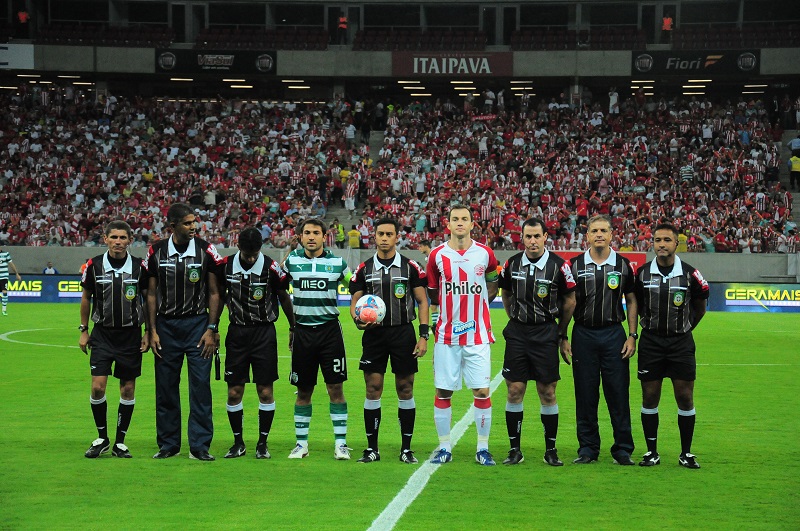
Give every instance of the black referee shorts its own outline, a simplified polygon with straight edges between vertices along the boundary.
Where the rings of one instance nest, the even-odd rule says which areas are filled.
[[[385,374],[389,360],[391,359],[392,373],[396,375],[410,375],[418,372],[418,360],[413,354],[418,339],[412,323],[404,325],[388,327],[377,327],[366,330],[362,337],[362,346],[363,352],[359,367],[364,373],[376,373]]]
[[[503,371],[503,377],[507,380],[513,382],[526,382],[532,380],[545,384],[560,381],[558,343],[558,326],[555,321],[537,325],[528,325],[511,319],[503,332],[506,343]]]
[[[299,325],[295,326],[292,355],[292,370],[290,376],[290,383],[301,388],[308,388],[316,385],[318,372],[321,367],[324,380],[326,384],[332,384],[341,383],[347,380],[347,371],[345,350],[340,322],[336,319],[324,324],[315,326]]]
[[[141,375],[142,361],[142,354],[140,350],[142,335],[140,327],[109,328],[99,325],[95,325],[92,330],[89,343],[91,376],[107,376],[112,374],[112,363],[114,367],[113,376],[122,381],[134,380]]]
[[[230,385],[242,385],[250,382],[250,368],[252,367],[253,382],[259,385],[268,386],[273,384],[278,378],[278,352],[275,325],[271,323],[255,326],[242,326],[230,323],[225,340],[226,353],[225,358],[225,381]]]
[[[654,381],[666,378],[689,381],[694,381],[696,377],[696,349],[694,340],[691,332],[675,336],[659,336],[643,330],[638,348],[638,380],[643,381]]]

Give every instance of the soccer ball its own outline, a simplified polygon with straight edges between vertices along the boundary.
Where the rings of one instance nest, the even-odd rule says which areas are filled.
[[[356,302],[355,313],[359,321],[366,323],[381,323],[386,314],[386,306],[383,300],[379,296],[369,294],[363,296]]]

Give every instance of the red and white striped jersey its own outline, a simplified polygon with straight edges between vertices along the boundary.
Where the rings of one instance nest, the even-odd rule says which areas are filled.
[[[453,249],[446,243],[438,246],[432,250],[428,258],[427,268],[428,288],[437,289],[439,294],[436,303],[440,308],[440,316],[435,328],[436,342],[441,344],[466,346],[494,343],[490,319],[487,280],[496,281],[498,264],[492,249],[473,240],[467,249],[459,251]]]

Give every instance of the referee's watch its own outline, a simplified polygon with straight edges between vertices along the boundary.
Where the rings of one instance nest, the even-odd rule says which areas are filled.
[[[209,324],[207,327],[208,330],[210,330],[215,333],[218,333],[219,329],[219,328],[218,324]]]
[[[78,330],[82,332],[86,332],[89,330],[89,326],[87,325],[80,324],[78,327]]]
[[[639,338],[639,334],[635,332],[633,332],[629,334],[629,337],[631,337],[638,341]]]

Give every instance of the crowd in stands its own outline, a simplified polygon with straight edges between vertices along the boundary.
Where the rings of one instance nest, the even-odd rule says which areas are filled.
[[[236,246],[239,231],[245,226],[258,225],[268,247],[287,247],[297,223],[307,216],[324,216],[332,205],[348,212],[330,226],[329,246],[373,246],[372,223],[385,215],[397,216],[403,227],[399,248],[415,248],[422,239],[436,244],[447,237],[443,221],[451,203],[470,204],[477,222],[474,237],[499,249],[519,249],[519,224],[531,215],[545,219],[553,249],[585,249],[585,221],[597,212],[612,215],[616,229],[615,249],[644,251],[650,249],[650,227],[659,220],[672,220],[683,231],[680,250],[715,252],[798,252],[798,238],[790,191],[779,184],[778,173],[786,147],[779,145],[783,129],[781,116],[759,99],[713,102],[706,99],[648,99],[641,91],[624,100],[613,89],[608,96],[576,106],[557,98],[548,101],[484,91],[478,99],[422,101],[407,105],[336,98],[324,104],[284,104],[223,99],[188,102],[108,96],[96,99],[81,91],[23,87],[17,94],[0,96],[0,104],[7,110],[0,118],[0,190],[5,199],[0,210],[0,243],[7,245],[101,245],[103,225],[113,219],[126,219],[135,230],[137,247],[167,236],[166,209],[177,200],[196,206],[198,235],[220,246]],[[386,131],[382,148],[371,155],[366,141],[373,127]]]

